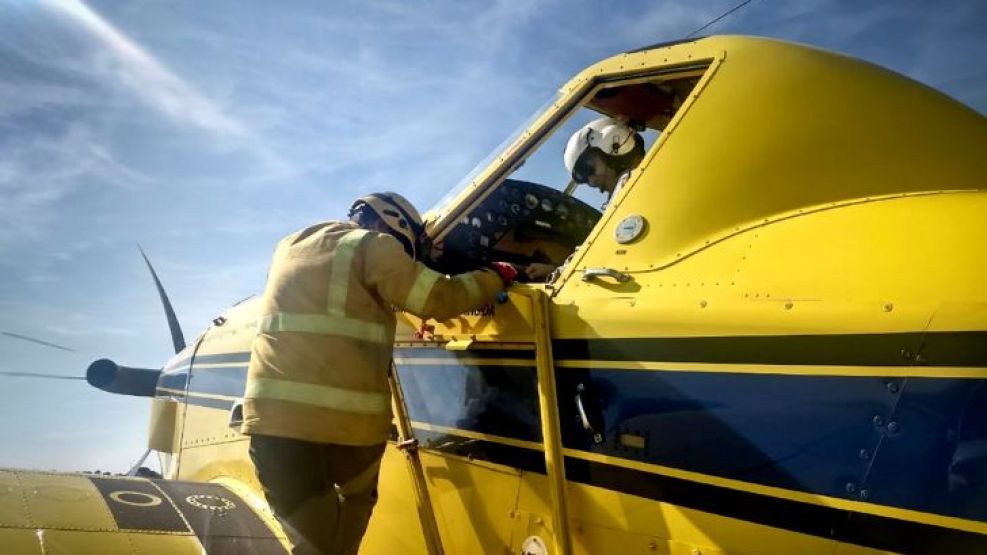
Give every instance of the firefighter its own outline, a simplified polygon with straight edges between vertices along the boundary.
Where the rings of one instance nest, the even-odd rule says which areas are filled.
[[[395,308],[426,318],[442,319],[485,306],[516,277],[517,271],[506,263],[454,276],[441,275],[416,260],[424,224],[414,207],[398,194],[388,192],[363,196],[352,205],[349,221],[332,221],[315,224],[284,238],[276,248],[262,302],[263,314],[253,341],[245,395],[243,433],[250,435],[250,454],[266,498],[282,524],[295,554],[356,554],[377,498],[377,474],[391,425],[390,394],[387,383],[396,325]]]

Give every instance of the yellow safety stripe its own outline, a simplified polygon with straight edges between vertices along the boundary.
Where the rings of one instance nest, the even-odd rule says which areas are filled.
[[[423,267],[416,279],[409,292],[405,301],[404,308],[413,313],[423,313],[426,303],[435,283],[442,277],[440,274],[428,268]]]
[[[475,276],[471,273],[465,273],[455,277],[465,286],[468,296],[472,299],[478,299],[483,295],[479,284]]]
[[[315,384],[301,383],[265,377],[252,377],[248,382],[244,398],[278,400],[310,405],[347,412],[374,415],[386,413],[390,410],[390,396],[384,393],[361,391]]]
[[[335,249],[330,271],[330,275],[327,310],[329,314],[340,316],[344,315],[352,266],[352,262],[356,247],[367,234],[367,230],[357,229],[347,233],[339,240]]]
[[[280,312],[267,315],[260,320],[258,328],[259,332],[300,332],[340,336],[388,346],[392,341],[383,324],[368,322],[331,314],[313,314]]]

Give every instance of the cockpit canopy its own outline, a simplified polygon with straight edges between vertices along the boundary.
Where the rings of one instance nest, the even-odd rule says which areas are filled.
[[[495,257],[516,262],[560,263],[576,249],[585,257],[587,241],[610,232],[629,215],[641,216],[649,227],[634,248],[647,250],[650,268],[663,267],[754,223],[821,206],[871,197],[939,190],[981,190],[987,169],[987,118],[936,91],[893,72],[862,61],[800,45],[760,38],[726,36],[706,38],[622,54],[601,62],[577,75],[511,139],[427,215],[429,236],[447,249],[438,266],[450,271]],[[573,188],[562,162],[562,152],[570,134],[603,114],[641,125],[647,149],[643,160],[613,200],[587,187]]]

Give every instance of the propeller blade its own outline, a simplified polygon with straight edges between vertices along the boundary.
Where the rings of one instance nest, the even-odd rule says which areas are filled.
[[[151,263],[142,248],[138,245],[140,252],[151,274],[156,286],[158,293],[164,309],[176,354],[185,348],[186,344],[180,325],[167,295]]]
[[[69,352],[76,352],[74,349],[53,343],[15,333],[3,331],[0,334],[9,337],[42,345]]]
[[[85,380],[85,376],[66,376],[53,374],[26,372],[16,372],[0,371],[0,376],[17,377],[24,377],[39,378],[52,379],[75,380]]]

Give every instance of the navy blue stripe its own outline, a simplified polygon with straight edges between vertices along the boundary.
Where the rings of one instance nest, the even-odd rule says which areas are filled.
[[[188,372],[183,372],[179,373],[163,373],[158,377],[157,388],[168,388],[168,389],[184,391],[186,389],[188,378]]]
[[[245,553],[260,555],[284,555],[285,550],[271,530],[267,527],[250,506],[234,492],[218,484],[169,480],[155,480],[156,484],[171,500],[191,527],[201,545],[204,553],[228,554]]]
[[[737,519],[872,548],[910,554],[987,553],[987,536],[948,528],[869,514],[841,510],[762,495],[567,457],[565,461],[567,479],[582,483]]]
[[[565,457],[566,480],[703,511],[708,513],[872,548],[905,553],[926,554],[953,553],[980,553],[987,549],[987,536],[936,526],[862,513],[852,512],[711,485],[570,457]],[[486,461],[545,475],[544,453],[538,451],[450,434],[432,432],[416,429],[415,434],[425,449]]]
[[[553,352],[556,359],[757,364],[788,365],[895,366],[927,365],[932,366],[987,367],[987,331],[955,332],[824,335],[652,338],[564,339],[553,341]]]
[[[232,367],[206,368],[195,367],[192,377],[189,390],[193,392],[223,395],[233,397],[242,397],[245,390],[247,371],[247,366],[236,366]]]
[[[863,501],[987,522],[987,497],[981,477],[987,475],[987,413],[987,392],[984,380],[916,378],[906,380],[864,377],[601,370],[557,372],[557,391],[564,446],[618,457],[787,489]],[[580,424],[575,399],[580,382],[587,390],[581,397],[585,410],[604,435],[604,442],[597,446]]]
[[[163,494],[148,480],[125,479],[97,476],[87,476],[103,498],[119,530],[138,531],[156,531],[172,533],[188,533],[192,532],[174,505],[162,500]]]
[[[240,363],[249,363],[250,356],[250,352],[234,352],[232,353],[224,353],[205,355],[196,355],[194,359],[196,366],[202,364]],[[185,357],[181,359],[170,363],[165,367],[164,371],[167,371],[178,368],[187,367],[192,357]]]
[[[228,411],[232,409],[234,402],[231,400],[222,400],[189,396],[186,401],[188,405],[198,406]]]
[[[451,351],[440,348],[394,348],[394,356],[402,358],[427,358],[431,359],[438,358],[452,360],[467,359],[511,359],[534,360],[534,349],[471,349],[463,351]]]
[[[564,447],[775,487],[987,522],[987,380],[918,378],[909,379],[844,376],[643,371],[565,368],[555,374]],[[411,418],[415,421],[539,443],[541,435],[534,368],[401,365],[398,369]],[[586,389],[579,397],[591,422],[604,438],[599,446],[583,428],[575,405],[579,384]]]

